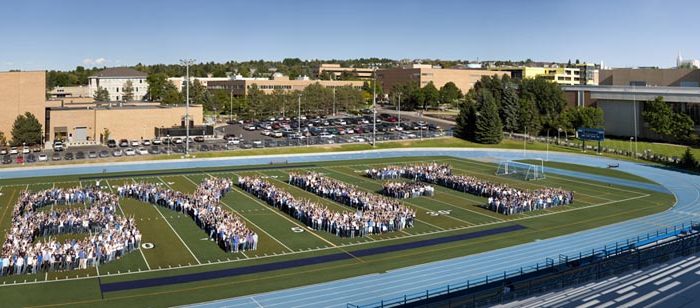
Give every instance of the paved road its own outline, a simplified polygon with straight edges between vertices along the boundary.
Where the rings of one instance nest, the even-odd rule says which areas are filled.
[[[560,254],[577,255],[579,251],[586,251],[649,232],[654,232],[661,226],[671,226],[687,222],[700,216],[700,176],[671,171],[639,163],[566,153],[549,153],[549,158],[554,161],[603,167],[618,162],[620,170],[654,180],[676,195],[677,202],[674,208],[661,213],[598,228],[473,255],[419,265],[386,272],[290,289],[199,304],[203,307],[218,307],[222,306],[237,307],[259,306],[272,307],[345,307],[347,303],[362,304],[373,303],[383,298],[399,297],[406,293],[422,292],[426,289],[441,287],[447,284],[463,283],[466,279],[476,279],[501,273],[505,270],[514,270],[550,258],[557,259]],[[135,162],[78,166],[11,169],[0,170],[0,178],[71,174],[82,174],[99,173],[103,169],[107,172],[116,172],[142,170],[164,170],[181,168],[250,165],[283,159],[291,163],[336,160],[445,155],[463,158],[495,160],[533,158],[541,158],[545,153],[530,151],[525,154],[517,150],[433,148],[435,149],[401,149],[331,153],[287,155],[271,155],[246,157],[148,162]],[[624,185],[631,184],[617,179],[608,179],[616,184]]]

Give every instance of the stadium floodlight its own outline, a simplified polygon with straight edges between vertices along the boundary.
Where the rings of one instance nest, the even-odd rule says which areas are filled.
[[[529,181],[530,180],[535,180],[544,179],[545,177],[543,162],[539,165],[530,164],[507,160],[509,161],[503,161],[499,163],[496,173],[496,175],[503,176],[507,176]]]
[[[186,67],[186,82],[187,80],[186,89],[186,112],[185,119],[186,135],[185,146],[186,144],[185,151],[185,156],[188,157],[189,155],[189,136],[190,138],[189,131],[190,127],[189,116],[189,104],[190,100],[189,91],[190,85],[189,66],[195,63],[195,59],[183,59],[179,62]]]

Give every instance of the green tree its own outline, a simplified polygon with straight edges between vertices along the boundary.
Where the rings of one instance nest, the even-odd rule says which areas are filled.
[[[14,121],[11,133],[13,138],[11,143],[13,146],[17,146],[25,144],[30,145],[40,144],[42,139],[42,126],[34,115],[27,111],[24,115],[18,115],[15,121]]]
[[[438,90],[432,81],[431,81],[420,90],[423,94],[423,104],[422,108],[426,111],[428,107],[434,107],[439,104],[440,94]]]
[[[319,83],[313,83],[302,90],[302,114],[314,113],[327,114],[332,113],[332,106],[333,94],[332,89],[324,87]]]
[[[483,144],[496,144],[500,143],[503,137],[503,127],[498,112],[498,108],[496,104],[495,99],[489,90],[482,89],[479,94],[478,98],[479,106],[476,116],[475,130],[474,135],[474,141]]]
[[[134,99],[134,89],[133,84],[131,80],[129,80],[123,84],[123,93],[122,100],[126,102],[133,101]]]
[[[335,88],[336,106],[336,111],[351,111],[361,109],[366,105],[363,99],[362,91],[354,88],[351,86],[343,86]]]
[[[560,113],[562,112],[566,105],[566,101],[559,85],[543,78],[526,78],[521,81],[519,97],[527,97],[535,103],[540,115],[540,121],[543,126],[550,128],[556,128],[556,123]],[[535,134],[540,132],[532,132]]]
[[[518,130],[519,126],[519,103],[517,93],[514,87],[511,83],[507,83],[504,90],[502,95],[501,110],[501,117],[504,127],[504,131],[514,132]]]
[[[160,99],[161,103],[166,104],[179,104],[183,103],[183,97],[179,91],[177,90],[176,86],[171,83],[167,82],[164,86],[162,94],[159,94],[163,96]]]
[[[645,102],[642,116],[645,122],[649,124],[649,128],[660,135],[673,140],[688,141],[693,137],[694,131],[694,123],[688,115],[680,113],[674,112],[669,104],[666,103],[662,97],[658,97],[652,101]]]
[[[409,81],[409,82],[402,83],[394,85],[391,91],[391,95],[398,97],[399,93],[401,94],[401,109],[409,111],[414,110],[423,104],[423,94],[421,90],[416,82]]]
[[[601,128],[604,123],[603,111],[599,108],[593,107],[576,107],[565,109],[561,114],[559,123],[562,127],[562,128],[572,132],[579,128]]]
[[[456,127],[455,131],[457,137],[467,140],[473,141],[475,133],[476,127],[476,119],[477,109],[475,101],[472,99],[467,99],[466,101],[460,104],[460,111],[457,117],[456,122]]]
[[[104,128],[102,135],[101,143],[104,143],[109,140],[111,136],[111,132],[108,128]]]
[[[6,146],[7,144],[7,140],[4,133],[0,131],[0,146]]]
[[[687,147],[680,161],[679,166],[685,169],[691,170],[695,170],[699,168],[700,167],[697,160],[696,159],[693,155],[691,151],[690,147]]]
[[[463,94],[459,88],[452,82],[448,82],[440,88],[439,94],[441,103],[446,103],[454,105],[463,97]]]
[[[162,101],[166,95],[167,85],[172,83],[167,80],[168,76],[163,73],[155,73],[153,74],[149,74],[146,80],[149,86],[148,91],[148,95],[149,100],[154,101]]]
[[[541,127],[540,117],[536,105],[533,100],[529,97],[521,97],[519,100],[519,110],[518,117],[519,131],[524,133],[533,134],[539,132]]]
[[[686,114],[675,112],[672,117],[672,121],[671,130],[676,140],[687,142],[692,140],[694,136],[695,132],[695,124],[690,116]]]
[[[110,101],[110,95],[107,89],[101,87],[101,86],[96,89],[96,90],[93,97],[95,101],[101,102],[105,102]]]

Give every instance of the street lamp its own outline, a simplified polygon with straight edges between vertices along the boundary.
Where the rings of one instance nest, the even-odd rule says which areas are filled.
[[[189,156],[189,130],[190,126],[189,117],[189,103],[190,99],[189,94],[190,83],[189,68],[190,65],[194,64],[195,60],[193,59],[184,59],[179,62],[186,67],[186,82],[187,80],[186,89],[186,114],[185,119],[186,133],[186,137],[185,144],[186,142],[185,155],[186,157]]]
[[[298,97],[298,130],[299,138],[301,135],[301,96],[303,95],[299,94]]]
[[[635,139],[634,137],[630,137],[629,141],[630,139],[629,148],[630,146],[629,152],[631,156],[632,154],[632,144],[634,139]]]

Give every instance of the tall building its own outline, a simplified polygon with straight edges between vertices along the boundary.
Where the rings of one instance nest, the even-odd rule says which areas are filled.
[[[109,101],[119,101],[123,100],[124,94],[124,88],[129,80],[131,82],[134,90],[133,93],[133,100],[139,101],[144,99],[148,92],[147,74],[143,72],[127,67],[106,68],[95,75],[88,78],[88,86],[90,95],[94,95],[99,87],[106,89],[109,93]]]
[[[26,72],[0,72],[0,132],[3,132],[7,139],[11,139],[11,130],[14,122],[18,115],[28,112],[32,113],[38,119],[40,123],[44,123],[45,114],[45,110],[44,106],[45,102],[46,74],[44,71],[30,71]]]
[[[447,83],[452,81],[463,93],[467,93],[474,85],[478,81],[484,76],[503,75],[510,74],[508,72],[489,70],[459,69],[449,69],[435,68],[429,65],[415,64],[407,67],[386,69],[381,69],[377,71],[377,76],[378,84],[382,87],[385,92],[391,91],[394,86],[413,81],[418,83],[421,88],[432,82],[438,90]]]

